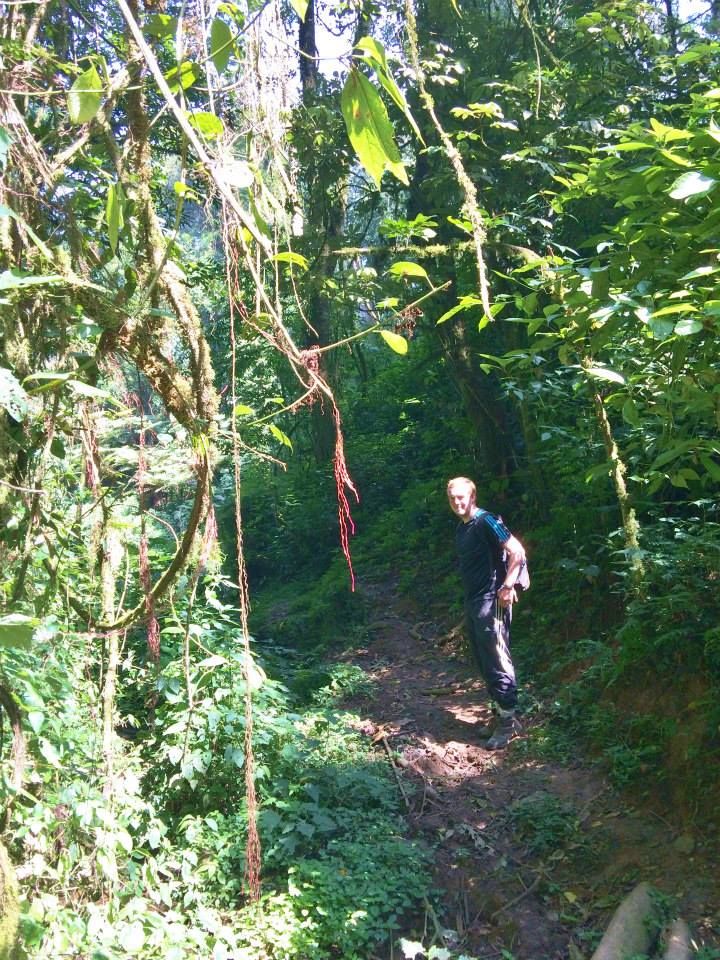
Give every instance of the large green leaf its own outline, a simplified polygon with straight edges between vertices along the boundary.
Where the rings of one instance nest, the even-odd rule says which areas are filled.
[[[233,34],[229,26],[221,19],[216,17],[212,22],[210,33],[210,52],[211,58],[216,69],[219,73],[225,70],[232,55],[235,51]]]
[[[359,40],[355,46],[366,54],[365,61],[375,73],[382,86],[405,115],[419,141],[424,145],[423,137],[405,98],[391,74],[384,47],[379,41],[371,37],[364,37]]]
[[[404,337],[396,333],[384,330],[380,330],[379,333],[388,346],[395,352],[401,355],[407,354],[408,350],[408,342]]]
[[[293,446],[289,437],[278,427],[274,424],[269,424],[269,429],[272,435],[280,442],[284,445],[289,447],[292,451]]]
[[[198,64],[190,61],[184,61],[183,63],[170,69],[164,76],[170,88],[171,92],[176,93],[180,91],[189,89],[200,77],[202,72]]]
[[[189,124],[207,140],[211,140],[216,139],[222,136],[225,130],[223,121],[214,113],[201,111],[187,114]]]
[[[425,279],[431,286],[427,271],[420,265],[411,261],[396,261],[387,271],[390,275],[401,277],[412,277]]]
[[[291,251],[281,251],[270,258],[270,259],[280,263],[287,263],[295,265],[306,271],[309,266],[309,262],[306,257],[298,253]]]
[[[673,184],[669,194],[671,198],[679,200],[685,200],[694,196],[702,196],[707,194],[717,185],[718,181],[711,177],[705,175],[698,171],[693,171],[680,175]]]
[[[375,88],[356,68],[351,68],[342,92],[341,105],[350,141],[361,163],[379,189],[383,172],[387,169],[403,183],[408,185],[408,179],[394,138],[393,129],[388,117],[386,108]]]
[[[72,85],[68,94],[68,111],[71,122],[77,124],[86,123],[95,116],[100,106],[102,91],[102,81],[94,65],[79,76]]]
[[[117,249],[119,234],[124,225],[124,196],[120,182],[109,184],[106,206],[106,221],[108,229],[108,237],[112,251],[115,253]]]
[[[7,647],[29,648],[37,622],[31,618],[20,614],[11,614],[0,618],[0,646]]]
[[[172,16],[165,14],[154,14],[148,18],[144,26],[145,32],[156,38],[161,39],[175,36],[177,31],[178,23],[177,17]]]

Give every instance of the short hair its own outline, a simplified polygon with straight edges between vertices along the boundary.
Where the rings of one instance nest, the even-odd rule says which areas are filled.
[[[448,494],[453,486],[461,484],[469,488],[475,497],[477,492],[475,483],[467,477],[459,476],[449,480],[446,489]]]

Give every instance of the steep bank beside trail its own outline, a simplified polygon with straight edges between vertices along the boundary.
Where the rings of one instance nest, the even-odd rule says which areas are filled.
[[[476,726],[491,721],[483,684],[465,662],[456,633],[445,634],[436,623],[417,623],[411,610],[402,607],[391,585],[365,585],[371,609],[368,646],[345,653],[343,659],[359,664],[375,682],[375,697],[350,704],[363,716],[363,727],[393,764],[413,832],[434,848],[437,896],[427,915],[428,937],[473,957],[512,960],[576,960],[590,956],[616,905],[636,883],[645,879],[660,891],[667,917],[680,915],[690,923],[700,956],[707,960],[720,957],[720,892],[716,877],[718,838],[684,832],[674,824],[671,813],[661,815],[632,805],[633,798],[618,794],[588,758],[571,753],[551,759],[543,758],[542,735],[548,711],[530,695],[521,735],[505,750],[493,753],[485,749]]]

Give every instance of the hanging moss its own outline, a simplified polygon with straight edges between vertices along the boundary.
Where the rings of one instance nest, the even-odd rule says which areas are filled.
[[[19,918],[18,890],[14,869],[4,846],[0,842],[0,960],[11,960],[15,955]]]

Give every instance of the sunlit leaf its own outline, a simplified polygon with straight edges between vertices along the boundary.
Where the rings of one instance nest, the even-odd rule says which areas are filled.
[[[304,22],[309,4],[309,0],[289,0],[293,9],[297,14],[301,21]]]
[[[225,128],[222,119],[212,112],[201,112],[187,113],[188,123],[207,140],[213,140],[221,137],[224,133]]]
[[[386,272],[394,276],[401,277],[413,277],[425,279],[431,285],[427,272],[422,266],[414,262],[408,261],[396,261]]]
[[[684,200],[694,196],[702,196],[708,194],[716,185],[718,181],[697,171],[694,171],[683,174],[675,180],[669,194],[671,198],[679,200]]]
[[[220,73],[226,69],[232,55],[235,51],[233,33],[228,25],[220,18],[216,17],[212,22],[210,33],[210,55],[216,70]]]
[[[587,375],[595,379],[599,379],[623,384],[625,383],[625,379],[622,374],[610,369],[596,365],[592,365],[584,369]]]
[[[380,83],[406,117],[419,141],[424,145],[424,140],[407,102],[392,75],[388,63],[384,47],[379,41],[372,37],[363,37],[356,43],[356,48],[361,50],[366,54],[365,61],[375,73]]]
[[[674,327],[674,333],[679,336],[689,336],[697,333],[703,330],[703,324],[700,320],[692,318],[687,318],[676,323]]]
[[[117,249],[119,233],[122,229],[124,225],[124,198],[122,188],[120,183],[111,183],[108,189],[106,205],[106,221],[108,229],[108,237],[112,251],[115,253]]]
[[[716,264],[717,265],[704,265],[693,270],[678,279],[682,282],[691,279],[695,279],[715,273],[720,270],[720,265]]]
[[[683,303],[671,304],[653,312],[651,317],[656,318],[683,313],[697,312],[697,307],[690,303],[685,302]]]
[[[291,251],[283,251],[276,254],[272,257],[270,259],[280,263],[289,263],[297,266],[304,270],[308,269],[309,265],[309,261],[301,254]]]
[[[173,37],[177,33],[178,21],[176,17],[165,14],[154,14],[147,19],[144,25],[145,32],[154,37],[159,39],[163,39],[167,37]]]
[[[95,116],[100,106],[102,91],[102,81],[94,65],[77,77],[70,89],[68,95],[68,112],[71,122],[75,124],[86,123]]]
[[[472,295],[466,295],[460,299],[458,303],[447,311],[437,320],[437,324],[445,322],[460,312],[477,307],[482,307],[482,302],[479,297]]]
[[[380,330],[379,333],[389,347],[395,352],[401,355],[407,354],[408,350],[408,341],[403,337],[393,332],[384,330]]]
[[[270,424],[269,429],[272,435],[280,442],[292,450],[293,446],[289,437],[278,427],[274,424]]]
[[[342,92],[341,105],[349,138],[361,163],[379,189],[383,172],[387,169],[403,183],[408,184],[407,174],[402,163],[385,106],[377,91],[362,73],[355,68],[351,68]]]
[[[176,93],[181,89],[184,90],[188,89],[201,77],[201,70],[198,64],[188,61],[184,61],[183,63],[170,69],[164,76],[170,88],[171,92]]]
[[[234,410],[234,414],[238,416],[255,415],[255,410],[251,407],[245,404],[240,403],[235,406]]]

